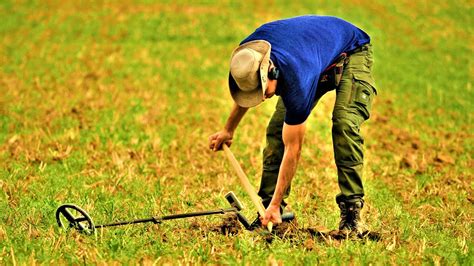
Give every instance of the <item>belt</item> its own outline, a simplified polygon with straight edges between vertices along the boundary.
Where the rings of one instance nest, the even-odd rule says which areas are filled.
[[[368,50],[370,46],[370,43],[366,43],[368,44],[365,44],[352,50],[347,52],[347,55],[351,55],[356,53]]]

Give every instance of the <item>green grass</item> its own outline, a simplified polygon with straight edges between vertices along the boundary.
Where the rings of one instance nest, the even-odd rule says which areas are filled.
[[[241,1],[128,1],[0,1],[0,8],[0,249],[0,264],[92,264],[117,262],[125,264],[264,264],[271,263],[298,264],[473,264],[473,137],[472,4],[467,1],[357,1],[267,1],[263,2]],[[232,189],[246,204],[245,214],[251,218],[255,212],[223,154],[207,151],[207,137],[222,127],[232,103],[226,84],[229,57],[233,48],[260,24],[271,20],[310,13],[340,16],[361,27],[371,35],[375,54],[375,73],[379,94],[374,105],[372,117],[363,129],[366,141],[366,207],[363,214],[371,228],[383,234],[380,242],[350,241],[336,242],[276,239],[270,246],[258,235],[246,232],[229,238],[208,229],[222,221],[219,216],[166,222],[160,225],[140,225],[106,229],[91,237],[59,231],[54,218],[55,209],[62,203],[73,202],[87,210],[97,223],[225,207],[224,193]],[[335,93],[329,93],[318,105],[310,119],[302,158],[289,201],[301,226],[335,228],[339,212],[333,198],[338,191],[330,137],[330,117]],[[249,112],[240,125],[232,147],[254,185],[258,186],[265,126],[275,106],[273,100]]]

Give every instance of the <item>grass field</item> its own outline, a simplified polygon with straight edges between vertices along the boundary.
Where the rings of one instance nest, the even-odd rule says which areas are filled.
[[[22,1],[2,0],[0,8],[0,264],[91,264],[106,263],[127,264],[294,264],[401,264],[474,265],[473,221],[474,217],[473,139],[473,2],[468,0],[445,1],[410,0],[294,1]],[[209,229],[223,221],[221,216],[172,221],[157,225],[139,225],[105,229],[94,236],[60,231],[53,215],[60,204],[70,202],[85,208],[97,223],[226,207],[224,193],[233,189],[247,207],[244,213],[253,218],[256,212],[223,154],[207,150],[207,137],[222,128],[232,103],[227,87],[228,60],[232,49],[258,26],[267,21],[304,14],[321,14],[338,16],[353,22],[371,35],[375,56],[375,73],[379,94],[374,104],[373,115],[363,129],[366,146],[366,207],[363,215],[371,228],[382,235],[382,241],[322,241],[310,238],[275,239],[270,246],[258,234],[243,232],[235,236],[225,236]],[[335,228],[338,221],[338,209],[333,198],[338,191],[330,134],[334,93],[329,93],[318,105],[309,120],[302,157],[289,201],[301,227]],[[254,185],[258,187],[265,128],[275,104],[274,98],[248,113],[239,127],[232,148]]]

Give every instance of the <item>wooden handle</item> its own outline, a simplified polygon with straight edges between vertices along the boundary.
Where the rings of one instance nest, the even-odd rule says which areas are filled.
[[[225,153],[231,164],[235,170],[236,171],[241,183],[253,202],[257,209],[259,213],[262,218],[265,214],[265,209],[263,205],[253,187],[250,183],[246,175],[238,162],[228,146],[224,143],[222,146]],[[270,222],[266,225],[270,233],[271,232],[273,226],[272,222]]]

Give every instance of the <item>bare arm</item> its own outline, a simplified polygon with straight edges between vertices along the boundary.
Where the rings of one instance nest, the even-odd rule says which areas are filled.
[[[288,188],[296,172],[298,160],[299,160],[305,132],[305,124],[295,125],[289,125],[285,123],[283,127],[283,140],[285,147],[284,153],[278,177],[276,188],[270,204],[267,209],[265,216],[262,220],[262,224],[265,225],[270,221],[274,223],[281,223],[280,206],[285,192]]]
[[[304,137],[305,129],[305,124],[295,125],[290,125],[284,124],[283,131],[283,140],[285,147],[284,153],[282,161],[280,168],[278,179],[275,191],[270,205],[275,205],[279,207],[283,199],[283,195],[288,188],[296,172],[297,164],[300,157],[301,149]]]
[[[248,108],[241,107],[235,103],[234,104],[225,126],[224,129],[225,130],[229,132],[233,135],[234,132],[241,120],[245,114],[247,112]]]
[[[238,106],[235,102],[223,130],[218,132],[214,134],[209,137],[209,146],[213,151],[222,150],[222,143],[225,143],[230,146],[232,142],[233,135],[235,130],[248,109],[249,108],[245,108]]]

